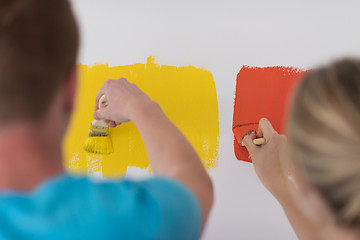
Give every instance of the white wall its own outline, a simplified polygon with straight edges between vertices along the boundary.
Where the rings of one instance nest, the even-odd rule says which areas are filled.
[[[219,167],[210,172],[215,188],[216,202],[208,225],[202,239],[296,239],[296,238],[279,205],[260,183],[253,170],[252,165],[235,159],[233,151],[232,120],[235,79],[242,65],[266,66],[281,65],[308,68],[336,57],[360,55],[360,34],[359,30],[360,16],[360,1],[300,0],[275,1],[267,0],[238,1],[232,0],[192,0],[173,1],[167,0],[131,0],[127,1],[115,0],[72,0],[82,31],[82,45],[79,62],[87,64],[101,62],[113,65],[125,65],[141,62],[146,62],[146,58],[151,55],[158,56],[159,63],[179,66],[187,64],[205,68],[212,72],[216,83],[219,105],[220,134]]]

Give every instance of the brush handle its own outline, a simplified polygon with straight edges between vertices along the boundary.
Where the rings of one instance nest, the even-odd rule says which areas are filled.
[[[93,120],[91,123],[92,126],[95,127],[101,127],[103,128],[108,127],[107,123],[103,120]]]
[[[102,95],[99,100],[98,105],[99,109],[106,107],[108,104],[107,100],[105,95]],[[99,127],[108,127],[107,123],[103,120],[95,120],[93,121],[92,122],[92,126]]]
[[[98,103],[99,105],[98,104],[99,109],[106,107],[108,104],[107,100],[105,95],[102,95],[100,98]]]

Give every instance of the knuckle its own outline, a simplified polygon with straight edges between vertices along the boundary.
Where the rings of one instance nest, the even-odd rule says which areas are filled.
[[[247,134],[246,136],[244,136],[243,140],[246,144],[249,140],[249,136]]]
[[[245,147],[249,150],[251,149],[252,145],[252,143],[251,145],[252,141],[250,137],[249,136],[245,136],[243,140],[243,143]]]
[[[125,78],[122,77],[118,79],[118,81],[127,82],[129,81]]]
[[[105,80],[104,86],[109,86],[111,84],[113,84],[111,83],[115,80],[111,79],[106,79],[108,80]]]
[[[264,117],[260,119],[259,123],[262,124],[263,124],[268,121],[265,117]]]

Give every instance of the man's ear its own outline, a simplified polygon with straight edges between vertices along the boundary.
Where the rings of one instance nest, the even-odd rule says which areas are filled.
[[[75,99],[77,88],[77,68],[75,64],[69,71],[65,80],[64,92],[65,100],[65,110],[70,113],[72,112],[75,104]]]

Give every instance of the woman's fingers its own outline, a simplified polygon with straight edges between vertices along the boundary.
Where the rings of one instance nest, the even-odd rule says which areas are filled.
[[[269,120],[265,118],[261,118],[263,119],[260,119],[259,124],[258,137],[265,137],[263,138],[267,139],[275,133],[277,133],[276,132],[272,126]]]
[[[253,142],[253,141],[256,137],[256,135],[253,131],[250,135],[246,135],[243,139],[242,143],[240,144],[246,147],[250,155],[252,155],[255,151],[257,147]]]

